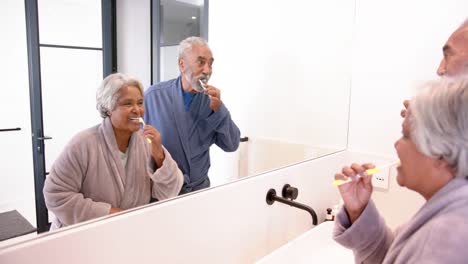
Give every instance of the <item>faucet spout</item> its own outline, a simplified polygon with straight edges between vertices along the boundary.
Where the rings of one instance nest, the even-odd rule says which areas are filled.
[[[317,216],[314,210],[310,207],[304,204],[294,201],[283,198],[276,195],[276,191],[274,189],[270,189],[267,194],[266,200],[269,205],[273,204],[276,201],[301,209],[306,211],[311,215],[312,219],[313,225],[317,225],[318,219],[317,221]]]

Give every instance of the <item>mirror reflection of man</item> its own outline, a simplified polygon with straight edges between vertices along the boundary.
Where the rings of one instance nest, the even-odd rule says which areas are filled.
[[[221,91],[208,83],[212,73],[213,55],[206,41],[198,37],[190,37],[180,42],[178,64],[181,75],[177,78],[156,84],[150,87],[145,93],[144,105],[146,110],[144,117],[146,123],[155,127],[161,132],[162,142],[177,163],[185,178],[181,194],[199,190],[210,186],[208,171],[210,167],[210,157],[209,150],[211,145],[215,144],[225,151],[230,153],[238,148],[240,140],[240,130],[233,121],[228,110],[221,100]]]
[[[468,18],[449,38],[446,43],[443,47],[443,58],[437,71],[437,74],[441,76],[447,75],[448,76],[454,76],[459,75],[468,74]]]
[[[450,36],[446,42],[442,49],[443,53],[443,57],[437,70],[437,74],[440,76],[449,76],[451,77],[461,75],[468,75],[468,19],[466,19],[464,23],[457,28]],[[408,99],[403,102],[405,109],[401,110],[401,116],[405,118],[406,112],[410,102]]]

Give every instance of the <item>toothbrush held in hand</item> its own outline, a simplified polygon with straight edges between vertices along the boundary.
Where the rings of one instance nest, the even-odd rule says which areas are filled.
[[[138,118],[139,122],[144,126],[142,127],[146,126],[146,125],[142,117],[140,117]],[[152,143],[151,139],[147,138],[148,143],[151,144]]]
[[[199,81],[200,85],[203,90],[207,90],[206,89],[205,85],[201,79],[199,79]]]
[[[378,167],[366,170],[365,173],[370,176],[382,170],[383,169],[389,168],[392,166],[400,163],[399,160],[392,163],[382,167]],[[354,180],[350,177],[347,178],[349,179],[343,180],[336,180],[333,182],[333,186],[338,186],[348,183]],[[362,176],[359,174],[355,177],[359,178]]]
[[[143,127],[146,125],[142,117],[137,117],[139,118],[129,118],[132,120],[138,120],[139,122],[140,123],[141,123]],[[148,143],[150,144],[152,143],[151,139],[147,138]]]
[[[138,120],[144,127],[146,125],[142,117],[139,117]]]

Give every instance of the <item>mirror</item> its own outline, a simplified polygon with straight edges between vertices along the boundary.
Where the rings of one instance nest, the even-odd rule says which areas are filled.
[[[348,116],[350,91],[352,26],[354,17],[354,1],[328,1],[324,3],[297,1],[290,2],[286,5],[279,1],[253,1],[242,0],[230,4],[214,1],[209,2],[209,25],[208,30],[209,42],[215,61],[210,83],[222,91],[222,100],[228,108],[234,121],[241,130],[241,136],[248,138],[235,153],[226,153],[214,145],[210,148],[211,164],[209,174],[212,187],[245,177],[259,174],[345,149],[347,144]],[[160,7],[161,21],[161,35],[159,51],[160,72],[152,75],[153,80],[158,73],[162,81],[177,77],[179,73],[177,62],[178,42],[193,33],[203,37],[204,2],[199,0],[163,0]],[[147,21],[139,10],[145,10],[132,4],[120,9],[118,19],[120,28],[118,37],[119,69],[132,75],[141,76],[150,83],[150,68],[141,68],[151,56],[148,41],[151,28],[144,29]],[[158,65],[158,56],[153,55],[153,65]]]
[[[351,66],[351,46],[354,5],[354,0],[340,1],[255,1],[242,0],[234,2],[209,1],[209,43],[216,61],[210,83],[222,91],[222,100],[228,108],[243,137],[249,137],[235,153],[225,153],[215,146],[211,148],[211,168],[209,174],[213,187],[332,153],[346,148],[347,140]],[[57,155],[73,134],[99,122],[100,118],[94,107],[95,97],[94,90],[101,80],[101,52],[99,27],[93,26],[100,22],[100,1],[66,0],[39,0],[38,5],[49,5],[47,20],[40,20],[44,26],[48,24],[53,28],[41,34],[41,43],[93,47],[81,52],[41,46],[41,61],[49,65],[43,66],[44,114],[45,132],[53,136],[55,141],[48,142],[46,147],[51,155]],[[4,180],[0,188],[3,202],[0,206],[0,212],[21,207],[22,214],[31,224],[36,225],[35,212],[33,171],[31,153],[31,116],[30,112],[26,46],[24,16],[24,1],[7,1],[1,3],[6,25],[11,26],[9,39],[15,42],[3,43],[0,50],[9,63],[3,64],[15,68],[15,74],[8,76],[9,87],[21,87],[7,90],[12,94],[14,105],[2,104],[5,113],[11,113],[11,109],[19,109],[15,118],[7,121],[8,126],[19,126],[23,129],[12,137],[1,135],[2,142],[21,141],[21,144],[11,144],[2,154],[3,159],[9,166],[2,165],[3,175],[18,175]],[[147,87],[151,84],[151,33],[150,0],[117,0],[117,59],[119,71],[135,76]],[[70,90],[82,91],[75,96],[66,93],[61,96],[67,99],[68,108],[54,108],[49,94],[63,92],[65,82]],[[169,72],[171,65],[177,65],[177,55],[165,53],[162,71]],[[203,18],[204,1],[183,0],[178,2],[194,6]],[[83,26],[73,29],[52,20],[73,20]],[[68,71],[59,60],[81,61]],[[60,12],[50,5],[59,3],[70,12]],[[73,117],[76,122],[67,122],[67,127],[62,126],[64,116]],[[48,169],[56,157],[46,157]],[[86,21],[80,20],[81,15],[91,13]],[[169,41],[165,47],[173,47],[174,41]],[[163,5],[176,1],[160,1]],[[80,77],[69,82],[79,72]],[[53,71],[60,71],[59,76]]]

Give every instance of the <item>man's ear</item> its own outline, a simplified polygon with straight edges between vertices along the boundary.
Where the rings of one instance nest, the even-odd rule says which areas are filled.
[[[179,59],[178,62],[179,70],[182,74],[183,71],[184,73],[185,63],[183,59]]]

